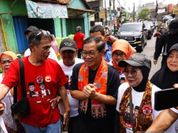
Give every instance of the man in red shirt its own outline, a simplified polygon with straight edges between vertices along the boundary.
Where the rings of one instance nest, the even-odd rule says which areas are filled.
[[[61,124],[60,117],[59,109],[53,105],[57,95],[60,95],[63,101],[65,109],[64,118],[64,125],[66,121],[70,110],[65,87],[64,86],[67,82],[66,76],[57,62],[52,59],[48,58],[49,52],[51,45],[52,38],[50,34],[46,31],[42,30],[38,30],[31,33],[28,39],[31,52],[30,56],[25,57],[22,59],[24,66],[24,79],[26,88],[22,88],[26,90],[27,98],[29,102],[30,106],[30,114],[26,117],[20,118],[20,122],[21,122],[25,129],[26,133],[35,133],[50,132],[57,133],[61,132],[60,129]],[[12,62],[12,63],[9,69],[5,75],[1,85],[0,86],[0,99],[1,101],[12,87],[16,86],[18,87],[17,92],[17,100],[21,99],[20,71],[18,59]]]
[[[78,58],[81,58],[81,52],[83,48],[83,43],[85,36],[84,32],[83,34],[82,31],[81,26],[77,26],[76,28],[76,32],[74,36],[74,38],[73,38],[77,45],[78,51]]]

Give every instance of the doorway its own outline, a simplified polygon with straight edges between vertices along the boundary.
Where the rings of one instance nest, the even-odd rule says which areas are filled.
[[[18,52],[22,54],[24,53],[24,52],[28,47],[28,43],[26,38],[24,34],[25,31],[27,27],[31,26],[32,25],[38,27],[40,29],[42,29],[50,31],[50,33],[54,34],[55,36],[54,24],[54,20],[52,19],[45,19],[33,18],[29,18],[25,16],[26,17],[20,16],[13,16],[13,20],[14,26],[17,42],[18,48]]]

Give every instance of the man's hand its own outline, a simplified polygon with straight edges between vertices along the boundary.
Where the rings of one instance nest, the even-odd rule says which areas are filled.
[[[113,96],[102,94],[96,91],[97,87],[96,88],[96,83],[92,83],[94,84],[89,84],[84,87],[83,92],[87,97],[93,100],[95,100],[99,102],[111,105],[115,105],[116,104],[116,100]]]
[[[153,62],[155,66],[157,64],[157,60],[154,59]]]
[[[160,32],[156,32],[154,35],[154,37],[160,38],[161,37],[161,33]]]
[[[106,43],[108,41],[112,43],[118,39],[114,36],[110,35],[108,36],[106,36],[105,39]]]
[[[69,118],[69,112],[65,112],[63,116],[64,117],[63,120],[63,125],[66,126],[68,122]]]
[[[61,100],[61,96],[58,96],[54,98],[49,101],[51,104],[52,109],[55,109],[58,105],[58,104]]]
[[[178,88],[178,83],[175,83],[173,86],[174,88]]]
[[[65,108],[64,119],[63,123],[64,125],[67,124],[67,123],[69,116],[70,109],[69,102],[67,94],[67,92],[64,86],[63,86],[59,89],[59,93],[61,97]]]
[[[0,115],[2,115],[4,111],[5,107],[5,106],[1,101],[0,104]]]
[[[84,93],[88,98],[91,97],[95,96],[96,91],[96,87],[95,84],[89,84],[85,86],[83,90]]]

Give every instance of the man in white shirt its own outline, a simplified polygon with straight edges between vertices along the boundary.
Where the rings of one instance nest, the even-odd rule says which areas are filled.
[[[78,106],[79,104],[78,100],[73,98],[70,93],[69,88],[70,90],[71,75],[72,77],[73,68],[76,64],[84,62],[83,61],[83,60],[79,58],[75,57],[77,56],[77,47],[75,41],[74,41],[71,39],[67,38],[62,41],[60,45],[60,54],[62,58],[59,62],[59,64],[63,70],[68,79],[68,84],[65,85],[66,88],[68,93],[67,92],[70,105],[70,116],[68,128],[68,133],[78,133],[78,128],[76,127],[81,126],[78,123],[79,119],[78,114],[79,114],[78,110]],[[64,107],[62,103],[60,103],[59,106],[62,116],[64,112]]]

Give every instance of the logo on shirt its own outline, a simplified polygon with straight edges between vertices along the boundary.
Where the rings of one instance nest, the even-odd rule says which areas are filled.
[[[148,115],[150,115],[152,112],[152,107],[148,105],[144,105],[142,109],[143,113],[143,114]]]
[[[47,82],[51,82],[51,75],[50,77],[49,75],[45,77],[45,81]]]
[[[39,84],[43,83],[43,77],[41,76],[37,76],[36,78],[36,82]]]

